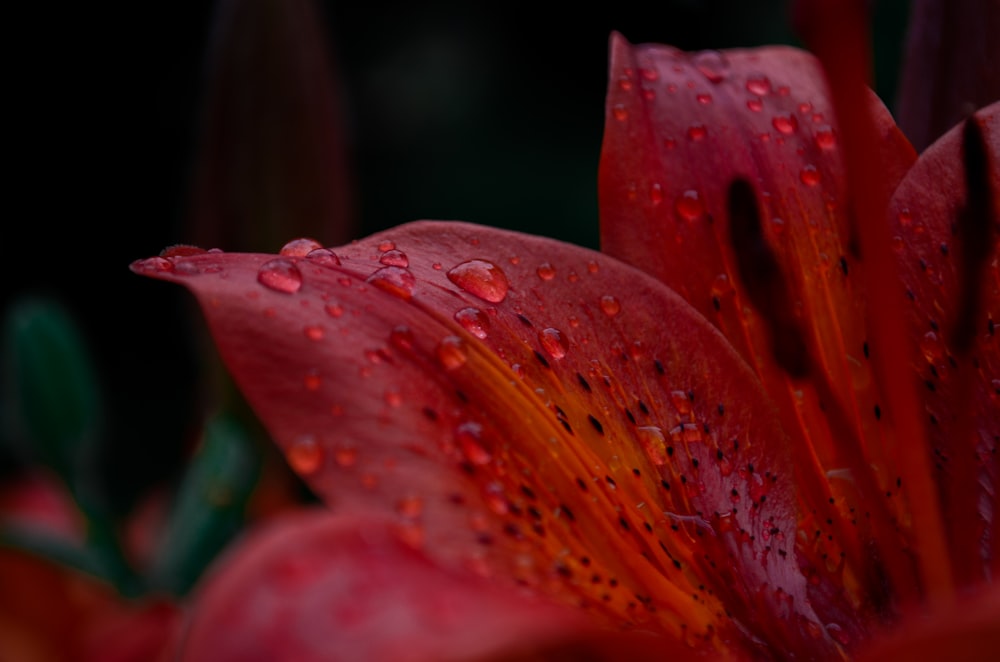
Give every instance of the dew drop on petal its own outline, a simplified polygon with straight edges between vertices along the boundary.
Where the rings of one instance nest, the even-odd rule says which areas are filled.
[[[313,262],[326,266],[340,266],[341,262],[338,256],[331,250],[327,248],[318,248],[307,253],[306,258]]]
[[[180,244],[168,247],[161,251],[160,256],[166,258],[185,257],[204,254],[208,251],[204,249],[196,246],[184,244]]]
[[[286,457],[290,467],[297,473],[301,475],[307,475],[316,472],[322,465],[324,457],[323,447],[311,436],[303,436],[294,441],[288,448],[286,452]]]
[[[659,182],[655,182],[651,184],[650,191],[650,201],[654,206],[658,205],[662,202],[663,198],[663,193],[662,186]]]
[[[338,318],[342,316],[344,312],[343,306],[338,303],[332,303],[325,305],[324,310],[330,316],[334,318]]]
[[[776,115],[772,120],[772,124],[776,130],[785,135],[789,135],[795,132],[798,125],[798,121],[795,115],[789,114],[787,115]]]
[[[700,104],[707,105],[712,103],[712,96],[706,93],[696,94],[696,101]]]
[[[472,307],[466,307],[456,312],[454,316],[455,320],[464,328],[473,335],[480,339],[485,339],[488,335],[490,324],[489,318],[479,309]]]
[[[687,135],[691,140],[696,142],[704,139],[707,134],[707,128],[702,124],[696,124],[690,126],[687,131]]]
[[[603,312],[610,317],[616,316],[621,311],[621,305],[617,298],[612,295],[603,295],[600,300],[600,306]]]
[[[396,266],[387,266],[378,270],[366,279],[366,282],[371,284],[380,289],[400,298],[409,300],[412,296],[416,283],[416,277],[407,268]]]
[[[761,99],[756,97],[751,97],[753,98],[748,99],[746,103],[748,109],[754,112],[758,112],[762,111],[763,107],[763,103]]]
[[[397,503],[396,508],[397,513],[405,518],[414,519],[419,517],[423,511],[423,500],[419,497],[414,495],[410,495],[401,498]]]
[[[907,227],[911,225],[913,220],[912,212],[908,208],[904,208],[898,212],[898,219],[900,223],[903,227]]]
[[[171,261],[163,257],[157,256],[139,261],[137,264],[139,268],[145,271],[150,271],[163,272],[172,271],[174,267]]]
[[[690,415],[692,410],[691,401],[688,395],[685,391],[675,390],[670,393],[670,399],[672,404],[680,416],[686,416]]]
[[[746,88],[749,92],[760,97],[770,94],[772,87],[771,81],[766,76],[760,75],[756,75],[747,79]]]
[[[399,407],[402,403],[403,400],[402,395],[398,390],[392,389],[384,391],[383,398],[387,405],[394,407]]]
[[[447,336],[440,341],[436,348],[436,354],[439,361],[444,368],[448,370],[455,370],[463,366],[466,362],[468,358],[465,346],[462,340],[457,336]]]
[[[315,392],[322,386],[322,380],[318,372],[312,371],[306,374],[303,380],[304,385],[307,390]]]
[[[690,189],[683,192],[675,201],[675,209],[680,216],[685,220],[690,222],[699,218],[704,213],[704,208],[699,193]]]
[[[509,287],[509,283],[505,274],[497,265],[485,260],[476,259],[461,263],[447,272],[447,276],[450,281],[465,291],[486,301],[493,303],[498,303],[503,301],[507,295]]]
[[[394,242],[390,240],[385,240],[380,242],[377,248],[380,252],[386,252],[392,250],[396,248],[396,246]]]
[[[666,440],[661,428],[654,426],[643,426],[636,429],[637,439],[651,461],[657,466],[662,466],[667,463],[666,444]]]
[[[464,422],[457,427],[455,433],[455,441],[464,458],[472,465],[480,466],[485,465],[492,461],[492,456],[482,444],[482,428],[479,424],[472,422]]]
[[[300,238],[289,241],[279,250],[279,255],[289,257],[304,257],[312,251],[322,248],[321,244],[313,239],[307,238]]]
[[[323,339],[324,335],[324,330],[322,327],[314,325],[309,325],[304,328],[304,333],[308,339],[315,341],[319,341]]]
[[[483,488],[483,498],[488,508],[498,515],[506,515],[509,511],[509,507],[502,485],[494,481],[486,484]]]
[[[540,279],[548,281],[553,279],[556,274],[555,268],[549,262],[544,262],[536,268],[536,273]]]
[[[404,253],[396,249],[392,249],[381,254],[379,261],[382,265],[401,267],[405,268],[409,266],[408,256]]]
[[[398,325],[391,330],[389,338],[390,344],[400,350],[408,350],[412,349],[414,341],[413,331],[408,326],[402,325]]]
[[[275,291],[289,294],[297,292],[302,287],[302,275],[298,268],[293,261],[283,258],[276,258],[265,263],[260,267],[257,277],[258,282],[268,288]]]
[[[929,364],[933,364],[941,361],[944,356],[944,349],[939,337],[934,331],[928,331],[921,339],[919,345],[922,353]]]
[[[619,121],[623,121],[627,120],[628,116],[628,112],[623,104],[615,104],[612,109],[612,114],[615,120]]]
[[[354,466],[357,461],[358,452],[356,448],[343,446],[337,448],[334,453],[334,460],[337,465],[343,468],[348,468]]]
[[[835,148],[837,143],[834,131],[829,125],[823,125],[816,130],[815,137],[816,145],[822,149],[830,150]]]
[[[818,184],[820,180],[820,175],[817,169],[814,165],[808,164],[800,172],[800,179],[806,186],[814,186]]]
[[[704,51],[694,56],[693,63],[696,69],[710,82],[714,84],[718,84],[724,80],[728,71],[729,63],[726,57],[718,51]]]
[[[632,80],[628,77],[623,75],[619,78],[618,82],[619,88],[623,91],[629,91],[633,88],[633,84]]]
[[[568,344],[566,339],[562,332],[552,327],[548,327],[539,332],[539,340],[544,350],[554,359],[561,359],[566,355],[568,348]]]

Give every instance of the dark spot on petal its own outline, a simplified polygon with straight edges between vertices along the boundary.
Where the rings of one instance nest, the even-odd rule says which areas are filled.
[[[578,382],[583,389],[588,392],[593,392],[589,384],[585,378],[579,373],[576,374]]]
[[[517,317],[522,324],[527,327],[531,328],[533,325],[529,319],[522,314],[518,312]]]
[[[549,368],[550,366],[546,358],[537,350],[535,349],[534,354],[536,358],[545,368]]]
[[[598,419],[597,419],[592,415],[588,415],[588,419],[593,427],[599,434],[603,435],[604,431],[603,426]]]

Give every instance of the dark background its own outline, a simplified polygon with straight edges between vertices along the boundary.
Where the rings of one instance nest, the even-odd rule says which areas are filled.
[[[68,307],[93,353],[105,398],[107,443],[101,465],[119,508],[126,511],[137,493],[174,472],[203,411],[196,386],[203,371],[192,332],[197,315],[183,289],[133,276],[127,264],[186,239],[183,228],[196,150],[206,54],[216,3],[137,3],[105,8],[40,6],[6,20],[15,53],[8,61],[7,106],[15,114],[7,123],[8,210],[2,223],[2,311],[23,296],[46,296]],[[596,177],[604,115],[608,38],[614,29],[633,42],[661,42],[692,50],[796,42],[783,2],[666,0],[650,5],[610,2],[606,6],[551,9],[542,3],[321,3],[330,50],[340,74],[362,235],[417,218],[459,219],[529,231],[597,247]],[[903,0],[876,2],[877,91],[891,104],[908,5]],[[0,473],[15,471],[19,463],[0,450]]]

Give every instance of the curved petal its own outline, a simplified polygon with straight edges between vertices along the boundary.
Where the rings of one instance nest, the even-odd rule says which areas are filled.
[[[401,535],[446,568],[460,567],[527,587],[583,609],[611,627],[666,633],[693,646],[716,648],[770,645],[789,650],[832,650],[837,646],[809,604],[806,582],[792,553],[796,506],[787,439],[754,375],[713,327],[661,283],[600,253],[537,237],[460,223],[424,222],[405,225],[331,252],[302,241],[290,243],[282,256],[219,253],[153,258],[133,264],[136,272],[182,283],[198,295],[224,359],[249,400],[296,468],[329,503],[343,512],[374,509],[392,516]],[[837,628],[856,636],[858,627],[845,608]]]
[[[448,660],[475,659],[512,649],[530,648],[585,628],[587,624],[578,613],[541,602],[522,593],[497,588],[479,577],[443,570],[397,537],[391,524],[377,517],[340,517],[321,509],[287,514],[254,531],[221,559],[197,593],[180,652],[184,660],[239,661],[290,659],[306,661],[331,660]]]
[[[814,597],[846,589],[869,617],[885,609],[885,574],[904,595],[916,585],[913,563],[904,552],[894,523],[905,518],[884,456],[879,393],[869,361],[863,286],[854,276],[860,257],[849,208],[837,126],[820,66],[809,53],[785,47],[687,54],[659,44],[633,46],[617,35],[612,41],[611,75],[600,177],[602,249],[646,270],[680,293],[720,329],[757,372],[792,438],[801,499],[800,552],[818,581]],[[881,140],[872,146],[887,166],[884,186],[891,192],[916,156],[880,101],[868,95]],[[883,558],[874,557],[864,549],[872,539],[893,538],[878,547]]]
[[[1000,434],[1000,346],[996,326],[1000,318],[1000,105],[995,103],[952,130],[925,151],[894,194],[889,211],[900,275],[910,304],[907,321],[920,346],[912,362],[920,379],[926,429],[947,531],[946,539],[958,583],[969,584],[986,580],[1000,569],[1000,549],[995,526]]]

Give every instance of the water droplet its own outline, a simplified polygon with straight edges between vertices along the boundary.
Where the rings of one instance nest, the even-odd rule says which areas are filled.
[[[464,458],[471,464],[478,466],[486,465],[493,460],[492,456],[484,447],[481,440],[482,428],[479,424],[472,422],[466,422],[461,424],[456,428],[455,435],[455,441]]]
[[[396,508],[397,513],[402,516],[411,519],[419,518],[423,511],[423,501],[420,497],[413,495],[402,497],[397,503]]]
[[[746,104],[748,109],[754,112],[758,112],[762,111],[763,107],[763,103],[761,99],[755,97],[747,100]]]
[[[327,248],[321,248],[310,251],[306,254],[306,258],[313,262],[326,266],[340,266],[341,262],[338,256],[331,250]]]
[[[691,400],[686,392],[679,390],[675,390],[670,393],[670,399],[672,404],[677,411],[679,415],[685,417],[690,415],[692,411]]]
[[[644,80],[650,82],[654,82],[659,80],[659,73],[657,69],[649,67],[640,67],[639,70],[640,77]]]
[[[796,131],[798,124],[796,116],[791,114],[785,115],[776,115],[772,120],[772,124],[776,130],[785,135],[790,135]]]
[[[907,227],[911,225],[913,220],[912,212],[908,208],[904,208],[899,211],[898,215],[898,219],[900,223],[903,227]]]
[[[600,306],[604,313],[610,317],[614,317],[620,312],[621,308],[620,302],[612,295],[603,295],[600,300]]]
[[[623,75],[619,78],[618,83],[620,90],[628,92],[633,88],[633,84],[632,80],[628,77]]]
[[[342,305],[338,303],[330,303],[325,306],[324,309],[328,315],[334,318],[338,318],[342,316],[344,312],[344,309]]]
[[[279,255],[289,257],[303,257],[307,255],[312,251],[323,248],[322,245],[314,239],[306,238],[300,238],[289,241],[279,250]]]
[[[561,359],[566,355],[568,348],[568,344],[566,339],[562,332],[557,329],[549,327],[539,332],[539,340],[543,348],[554,359]]]
[[[587,266],[588,272],[592,274],[596,274],[599,270],[599,264],[595,261],[589,261]]]
[[[800,172],[800,179],[806,186],[814,186],[818,184],[820,180],[820,174],[815,166],[810,164],[805,166]]]
[[[711,286],[710,292],[713,297],[719,298],[734,291],[733,286],[729,279],[727,274],[722,273],[716,276]]]
[[[540,279],[548,281],[553,279],[556,274],[555,268],[549,262],[544,262],[536,268],[536,273]]]
[[[394,242],[390,240],[384,240],[378,244],[377,249],[381,252],[386,252],[397,248]]]
[[[662,202],[663,198],[663,192],[661,184],[657,182],[653,182],[650,187],[650,201],[654,206],[658,205]]]
[[[706,93],[696,94],[696,101],[700,104],[707,105],[712,103],[712,96]]]
[[[701,141],[707,134],[707,130],[705,126],[701,124],[690,125],[687,131],[687,134],[692,141]]]
[[[667,461],[666,446],[666,441],[665,436],[661,428],[654,426],[643,426],[636,429],[638,441],[654,465],[659,466],[665,465]]]
[[[356,465],[358,453],[356,448],[343,446],[337,448],[334,453],[334,460],[339,467],[346,468]]]
[[[308,475],[317,471],[322,465],[324,457],[323,447],[311,436],[304,436],[291,443],[286,452],[286,458],[291,468],[300,475]]]
[[[439,361],[446,370],[456,370],[465,364],[468,358],[464,343],[458,336],[447,336],[440,341],[436,348],[436,354]]]
[[[407,300],[411,298],[416,284],[416,278],[407,268],[395,266],[387,266],[378,270],[367,278],[366,282],[371,284],[380,289],[400,298]]]
[[[283,258],[276,258],[265,263],[260,267],[257,277],[258,282],[268,288],[275,291],[289,294],[297,292],[302,287],[302,277],[301,273],[293,261]]]
[[[390,344],[401,350],[408,350],[412,349],[414,342],[414,338],[412,330],[408,327],[404,325],[398,325],[392,329],[389,336]]]
[[[205,249],[195,246],[183,244],[179,244],[165,248],[160,254],[160,257],[167,258],[185,257],[197,255],[201,255],[206,253]]]
[[[171,261],[163,257],[156,256],[139,261],[137,265],[142,271],[150,271],[163,272],[172,271],[174,267]]]
[[[933,331],[928,331],[920,341],[919,345],[922,353],[929,364],[937,363],[941,361],[944,355],[944,348],[937,334]]]
[[[476,259],[461,263],[447,272],[447,276],[450,281],[465,291],[486,301],[493,303],[498,303],[504,300],[508,292],[509,283],[503,271],[496,265],[488,261]]]
[[[505,515],[509,512],[509,508],[503,488],[499,483],[494,481],[486,484],[483,488],[483,497],[486,504],[496,515]]]
[[[703,214],[704,208],[698,192],[694,190],[686,190],[676,199],[675,206],[676,212],[685,220],[689,222],[696,220]]]
[[[391,407],[398,407],[401,405],[403,400],[402,395],[398,390],[388,390],[383,393],[383,398],[387,405]]]
[[[623,121],[627,120],[628,116],[628,112],[623,104],[615,104],[612,109],[612,114],[615,120],[619,121]]]
[[[728,61],[724,55],[718,51],[705,51],[697,54],[693,58],[693,63],[696,69],[708,80],[713,84],[717,84],[724,80],[727,74],[729,65]]]
[[[317,371],[309,371],[302,380],[306,389],[313,392],[318,391],[322,384],[322,379]]]
[[[405,268],[409,266],[409,261],[407,255],[401,251],[393,249],[383,253],[379,258],[379,262],[384,265],[391,266],[401,267]]]
[[[836,137],[833,129],[828,125],[824,125],[816,129],[815,138],[816,145],[822,149],[830,150],[836,148]]]
[[[324,335],[324,329],[319,326],[311,325],[304,328],[304,333],[309,340],[315,341],[319,341],[323,339]]]
[[[746,88],[749,92],[760,97],[770,94],[772,87],[771,81],[766,76],[760,75],[756,75],[747,79]]]
[[[485,313],[478,309],[473,307],[468,307],[460,310],[455,313],[454,318],[464,328],[473,335],[480,339],[485,339],[488,335],[488,331],[491,323]]]

